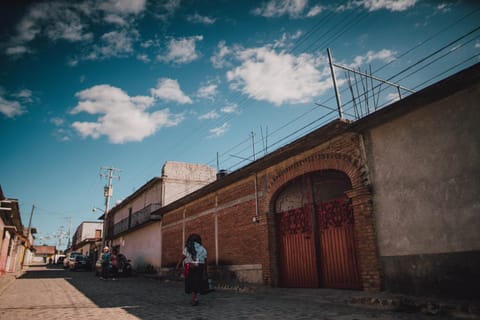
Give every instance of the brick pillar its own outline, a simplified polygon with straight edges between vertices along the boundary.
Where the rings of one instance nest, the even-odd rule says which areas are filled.
[[[380,263],[377,244],[372,202],[372,196],[367,187],[360,187],[346,193],[352,204],[355,224],[354,226],[357,255],[363,287],[365,291],[381,291],[381,280]]]

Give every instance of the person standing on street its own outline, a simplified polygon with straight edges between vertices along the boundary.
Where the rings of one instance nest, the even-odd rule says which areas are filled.
[[[197,234],[191,234],[188,238],[182,253],[182,257],[177,264],[177,270],[182,262],[184,262],[185,288],[185,293],[192,293],[192,300],[191,302],[192,306],[197,306],[199,302],[198,299],[199,294],[202,290],[207,274],[207,250],[202,245],[201,237]]]
[[[119,266],[118,255],[118,250],[114,248],[112,251],[110,259],[111,264],[112,276],[112,280],[116,280],[118,277],[118,270]]]
[[[102,266],[102,270],[100,279],[103,280],[104,280],[108,279],[109,275],[110,261],[110,251],[108,246],[106,246],[103,250],[101,265]]]

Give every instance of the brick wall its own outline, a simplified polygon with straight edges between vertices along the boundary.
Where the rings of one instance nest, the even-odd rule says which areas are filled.
[[[276,194],[285,183],[310,172],[331,169],[342,171],[349,176],[354,189],[347,195],[353,200],[357,251],[363,285],[366,290],[380,290],[380,273],[371,203],[371,195],[368,188],[368,171],[364,163],[361,146],[362,140],[358,135],[347,133],[342,136],[285,160],[257,173],[257,200],[255,196],[255,174],[190,203],[182,208],[166,213],[163,218],[164,231],[163,266],[170,266],[181,250],[178,246],[189,233],[195,232],[200,234],[209,253],[209,260],[211,264],[217,261],[219,266],[228,265],[261,265],[262,283],[270,285],[278,285],[278,256],[273,208]],[[257,215],[257,202],[258,204],[258,223],[252,222],[252,218]],[[215,229],[218,243],[216,246]],[[171,247],[169,243],[176,244]]]

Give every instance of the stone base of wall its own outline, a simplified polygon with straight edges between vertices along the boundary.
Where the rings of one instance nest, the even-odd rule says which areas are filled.
[[[381,257],[382,268],[384,277],[384,289],[388,291],[416,295],[424,295],[453,298],[472,299],[480,299],[480,251],[470,251],[464,252],[437,254],[425,254],[417,255]]]
[[[223,283],[233,285],[241,283],[259,284],[263,284],[262,268],[262,264],[251,264],[247,265],[237,265],[215,266],[209,266],[209,275],[216,283],[221,284]]]
[[[250,264],[248,265],[237,265],[215,266],[209,266],[208,271],[209,277],[216,286],[231,286],[235,287],[244,284],[262,285],[263,283],[262,264]],[[170,268],[161,268],[156,271],[158,271],[157,276],[167,279],[174,280],[181,280],[181,271]]]

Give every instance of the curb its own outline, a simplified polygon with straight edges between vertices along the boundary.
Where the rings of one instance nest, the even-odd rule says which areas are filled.
[[[427,300],[415,299],[407,297],[391,297],[387,298],[369,297],[355,297],[346,302],[353,306],[369,308],[381,310],[390,310],[395,312],[416,313],[420,313],[432,316],[441,315],[445,316],[446,315],[455,318],[480,319],[480,303],[464,302],[442,302],[431,300]]]

